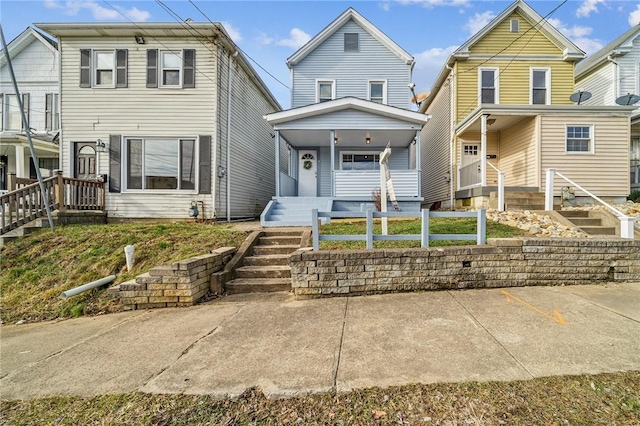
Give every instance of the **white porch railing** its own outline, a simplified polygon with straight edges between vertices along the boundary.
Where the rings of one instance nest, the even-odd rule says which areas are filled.
[[[380,187],[380,171],[355,171],[335,170],[334,175],[335,190],[334,197],[371,197],[372,190]],[[391,170],[391,176],[396,197],[419,197],[420,174],[419,170]]]
[[[486,163],[498,173],[497,192],[498,199],[497,202],[497,207],[498,211],[505,211],[505,191],[504,189],[505,173],[501,171],[489,162]]]
[[[459,189],[464,189],[481,185],[482,180],[482,176],[481,163],[482,159],[480,159],[464,166],[458,167],[458,175]]]
[[[556,174],[560,177],[598,202],[614,213],[620,221],[620,236],[623,238],[634,239],[634,226],[635,218],[626,216],[624,213],[610,205],[592,193],[554,169],[546,169],[545,203],[545,210],[553,210],[554,182],[554,178]]]

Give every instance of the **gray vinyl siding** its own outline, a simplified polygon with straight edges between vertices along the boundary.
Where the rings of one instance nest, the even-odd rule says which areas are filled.
[[[432,117],[422,129],[420,139],[422,144],[421,151],[421,164],[422,172],[421,177],[422,193],[425,203],[431,203],[448,200],[450,196],[450,185],[445,179],[446,173],[450,171],[451,112],[451,100],[449,83],[443,85],[427,112]],[[451,178],[456,178],[453,172]]]
[[[607,62],[586,76],[576,83],[577,90],[582,90],[587,91],[592,94],[591,98],[586,101],[581,102],[581,104],[588,105],[614,105],[616,97],[615,82],[615,67],[612,63]]]
[[[317,178],[318,182],[318,197],[332,197],[331,178],[331,151],[329,147],[318,147],[318,174]]]
[[[280,130],[291,129],[305,130],[344,129],[366,129],[370,130],[381,129],[395,129],[399,130],[406,129],[418,129],[420,125],[412,125],[404,121],[372,114],[367,112],[352,110],[346,110],[323,114],[324,115],[300,119],[278,124],[276,128]]]
[[[616,59],[619,65],[620,79],[620,90],[618,95],[624,95],[629,93],[634,94],[640,94],[640,37],[636,37],[633,42],[633,47],[627,54]]]
[[[350,20],[295,66],[292,71],[293,94],[292,99],[292,108],[316,103],[316,79],[322,79],[335,80],[336,98],[351,96],[366,99],[368,95],[368,80],[387,80],[387,105],[408,109],[410,94],[407,85],[410,81],[411,71],[410,67],[352,20]],[[359,52],[344,52],[344,33],[359,33]]]

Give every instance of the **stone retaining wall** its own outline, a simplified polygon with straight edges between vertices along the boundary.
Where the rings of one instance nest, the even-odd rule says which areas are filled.
[[[236,250],[232,247],[224,247],[213,251],[209,254],[194,257],[176,262],[169,266],[160,266],[152,268],[149,272],[138,276],[133,280],[120,283],[118,295],[126,310],[166,307],[187,306],[193,305],[209,291],[213,275],[224,268],[225,264],[231,259]]]
[[[303,298],[337,294],[348,295],[419,290],[428,290],[574,284],[590,284],[595,282],[640,280],[640,241],[617,239],[591,239],[526,238],[522,239],[489,239],[487,246],[438,247],[422,249],[349,250],[320,251],[298,250],[290,258],[292,273],[292,288],[297,297]]]

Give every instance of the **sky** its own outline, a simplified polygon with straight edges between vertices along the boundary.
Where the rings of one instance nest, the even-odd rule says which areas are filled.
[[[173,22],[189,19],[197,22],[220,21],[285,110],[290,107],[290,73],[285,60],[348,8],[352,7],[413,56],[416,63],[413,73],[416,93],[429,90],[449,54],[508,7],[513,1],[467,0],[430,0],[288,1],[149,0],[141,1],[115,0],[0,0],[0,21],[7,43],[33,23],[54,22]],[[627,0],[534,0],[526,2],[587,54],[593,53],[640,22],[640,2]]]

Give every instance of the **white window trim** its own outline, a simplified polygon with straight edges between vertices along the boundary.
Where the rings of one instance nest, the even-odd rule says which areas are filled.
[[[170,136],[122,136],[121,161],[121,193],[133,193],[156,194],[199,194],[199,163],[199,151],[200,141],[197,136],[180,136],[176,137]],[[143,142],[143,147],[147,139],[188,140],[195,140],[194,154],[195,180],[195,189],[191,190],[175,189],[158,190],[156,189],[128,189],[127,172],[129,159],[127,153],[127,145],[128,141],[133,139],[141,139]],[[144,180],[145,173],[144,152],[143,150],[142,179]],[[180,162],[180,157],[177,161]],[[180,165],[178,169],[180,172]]]
[[[332,87],[332,100],[336,100],[336,80],[334,79],[316,79],[315,87],[316,95],[315,93],[316,103],[320,103],[319,92],[320,92],[319,87],[321,83],[331,83]]]
[[[530,67],[529,90],[529,104],[533,106],[533,75],[534,71],[545,71],[545,88],[546,90],[545,105],[551,105],[551,67]]]
[[[380,155],[380,151],[377,151],[374,150],[370,151],[340,151],[339,158],[340,159],[339,164],[339,170],[343,170],[343,159],[344,155]],[[373,171],[377,172],[380,170],[372,170],[367,172],[373,172]],[[349,172],[354,172],[353,170],[349,170]]]
[[[158,50],[158,88],[169,89],[183,89],[184,71],[184,58],[183,60],[184,51],[182,50],[174,51],[176,50],[163,50]],[[179,84],[175,85],[167,85],[163,84],[163,53],[172,53],[176,55],[180,58],[180,63],[178,80]],[[167,69],[173,69],[172,67]]]
[[[371,84],[374,83],[382,83],[383,85],[383,95],[382,104],[386,105],[387,103],[387,80],[385,79],[369,79],[367,85],[367,99],[371,101]]]
[[[116,87],[117,72],[116,67],[116,49],[97,49],[95,50],[91,50],[91,88],[104,89],[112,89]],[[97,74],[98,70],[97,61],[97,53],[111,53],[113,61],[111,70],[112,72],[112,85],[101,84],[97,84]]]
[[[565,155],[595,155],[595,124],[581,124],[571,123],[565,125],[564,142]],[[567,133],[568,127],[590,127],[590,137],[589,141],[590,141],[589,151],[567,151]]]
[[[496,105],[500,104],[500,89],[499,91],[500,86],[499,82],[500,78],[500,74],[499,67],[479,67],[478,70],[478,104],[482,104],[482,71],[494,71],[495,102],[491,105]]]

